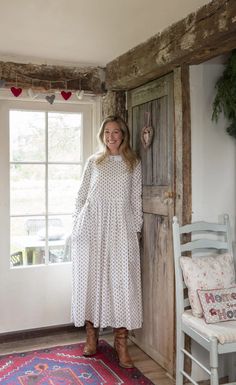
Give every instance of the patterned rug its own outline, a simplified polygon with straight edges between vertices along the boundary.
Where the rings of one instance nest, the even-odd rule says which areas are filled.
[[[119,366],[114,349],[105,340],[100,340],[97,354],[92,357],[88,358],[83,357],[82,354],[84,343],[75,344],[44,349],[32,352],[18,353],[4,356],[0,356],[0,384],[3,385],[97,385],[117,385],[121,384],[132,385],[153,385],[153,383],[144,376],[137,368],[129,369],[124,369]]]

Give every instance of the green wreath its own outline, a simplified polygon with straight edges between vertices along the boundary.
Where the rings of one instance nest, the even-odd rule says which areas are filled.
[[[217,94],[216,95],[213,103],[213,107],[212,120],[217,122],[220,114],[223,112],[225,117],[229,120],[230,124],[226,129],[228,134],[236,138],[236,48],[232,53],[227,62],[226,67],[222,75],[218,80],[215,86],[217,90]]]

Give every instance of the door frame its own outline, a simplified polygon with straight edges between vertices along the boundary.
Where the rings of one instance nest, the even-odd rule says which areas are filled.
[[[190,99],[189,68],[189,66],[183,66],[175,69],[174,72],[174,116],[175,136],[174,140],[175,152],[175,189],[176,193],[175,206],[175,214],[178,218],[179,222],[182,224],[190,223],[192,219],[192,186],[191,163],[191,122]]]

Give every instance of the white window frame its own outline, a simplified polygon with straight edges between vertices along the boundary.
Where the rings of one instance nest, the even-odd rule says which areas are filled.
[[[52,105],[45,101],[30,101],[27,97],[23,100],[12,100],[12,97],[8,99],[0,96],[0,182],[0,264],[0,268],[6,269],[10,269],[10,174],[9,133],[9,114],[10,110],[28,110],[54,112],[83,113],[83,133],[86,132],[82,139],[83,143],[82,166],[83,166],[88,156],[96,150],[97,146],[97,141],[96,139],[97,131],[101,121],[101,97],[89,96],[84,98],[82,102],[63,102],[55,103]],[[53,266],[54,264],[26,265],[19,267],[22,268],[39,268],[43,266]]]

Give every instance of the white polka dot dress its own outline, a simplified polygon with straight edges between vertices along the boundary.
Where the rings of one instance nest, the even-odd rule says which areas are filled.
[[[133,171],[128,170],[126,164],[120,155],[110,157],[99,165],[95,164],[96,154],[89,158],[85,167],[76,203],[76,209],[72,234],[72,272],[73,276],[72,285],[72,319],[76,327],[84,326],[85,320],[93,322],[95,327],[125,327],[130,330],[140,328],[142,324],[142,310],[140,264],[139,244],[137,234],[141,231],[142,223],[142,206],[141,193],[142,189],[141,170],[141,163],[137,165]]]

